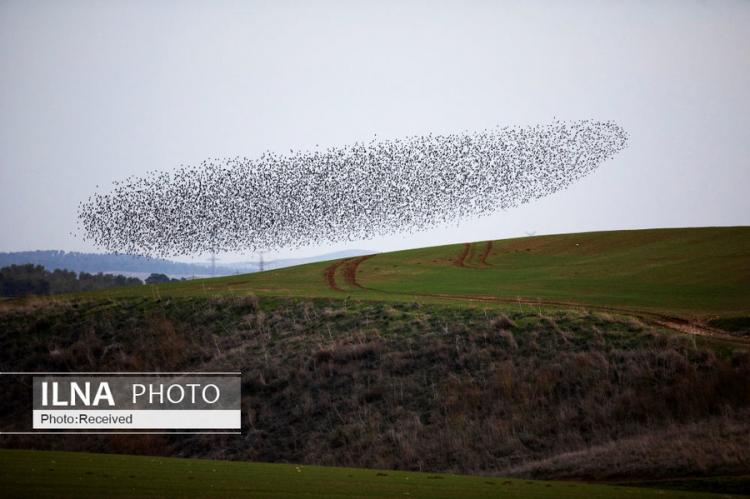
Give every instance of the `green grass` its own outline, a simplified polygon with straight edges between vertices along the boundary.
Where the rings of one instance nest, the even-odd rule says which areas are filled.
[[[414,331],[448,331],[446,317],[453,317],[455,323],[474,328],[468,319],[483,311],[463,307],[504,308],[518,313],[516,339],[524,349],[524,331],[540,329],[538,323],[526,324],[526,316],[538,308],[521,301],[540,300],[550,307],[556,304],[673,315],[703,320],[739,336],[746,336],[750,299],[750,227],[618,231],[557,235],[435,247],[374,255],[358,263],[355,286],[350,276],[357,259],[318,263],[254,274],[118,289],[81,294],[91,303],[66,303],[76,314],[63,307],[47,318],[32,306],[26,335],[7,336],[6,355],[14,359],[35,358],[22,353],[38,335],[34,353],[47,360],[48,334],[60,335],[63,325],[76,332],[95,324],[104,344],[128,342],[108,337],[124,328],[109,329],[93,319],[113,320],[124,314],[149,316],[147,312],[171,310],[193,327],[200,311],[200,325],[219,338],[239,329],[233,324],[247,316],[276,324],[290,314],[274,313],[287,296],[314,300],[321,309],[337,313],[331,320],[323,311],[309,320],[302,304],[292,326],[311,323],[311,341],[325,343],[323,323],[333,322],[343,331],[360,330],[362,319],[383,321],[382,337],[409,340]],[[254,463],[40,451],[0,450],[0,493],[4,497],[301,497],[609,497],[711,497],[687,492],[562,482],[546,482],[443,474]],[[256,305],[240,300],[234,315],[201,304],[202,297],[253,294],[264,298]],[[556,317],[557,326],[584,335],[575,327],[578,316],[583,321],[604,321],[607,340],[619,332],[608,319],[572,310],[573,315]],[[260,355],[250,337],[235,333],[247,352],[229,341],[224,349],[237,355],[237,365],[247,365],[239,354]],[[162,365],[162,351],[142,342],[153,357],[142,354],[142,360]],[[435,304],[435,325],[428,320],[429,307],[410,307],[411,300]],[[304,335],[283,321],[278,330],[294,339]],[[277,331],[269,337],[269,349],[287,345]],[[302,349],[295,370],[320,348],[309,351]],[[76,348],[67,345],[72,365],[80,365]],[[622,340],[638,343],[642,339],[622,330]],[[450,352],[459,350],[459,342],[447,342]],[[295,357],[287,351],[282,353],[286,364]],[[172,302],[154,298],[189,298]],[[451,331],[463,335],[457,324]],[[462,267],[456,260],[465,253]],[[423,357],[432,362],[431,350]],[[479,318],[489,324],[486,312]],[[69,296],[48,299],[67,301]],[[333,297],[337,306],[326,304]],[[14,314],[8,321],[21,321]]]
[[[20,450],[0,450],[0,483],[3,497],[56,497],[98,498],[139,497],[227,497],[289,498],[298,497],[323,498],[341,497],[481,498],[514,497],[534,499],[553,498],[665,498],[731,497],[706,494],[567,482],[549,482],[459,475],[292,465],[82,453]]]
[[[498,303],[524,299],[580,304],[586,306],[635,310],[704,319],[747,316],[750,299],[750,227],[728,227],[618,231],[543,236],[494,241],[484,264],[482,258],[487,242],[471,243],[464,266],[456,266],[456,259],[465,248],[464,244],[425,248],[376,255],[359,264],[356,282],[365,289],[351,286],[345,275],[346,262],[335,270],[334,279],[339,290],[332,289],[324,275],[334,262],[323,262],[254,274],[104,291],[94,295],[110,297],[142,296],[151,297],[254,293],[258,295],[311,297],[330,297],[402,301],[415,300],[433,302],[457,301],[467,303],[480,300]]]

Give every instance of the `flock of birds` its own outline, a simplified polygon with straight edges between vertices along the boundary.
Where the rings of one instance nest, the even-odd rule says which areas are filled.
[[[184,166],[172,172],[154,172],[115,183],[111,191],[95,194],[79,206],[80,229],[86,239],[109,251],[152,256],[188,255],[234,251],[272,250],[324,243],[366,239],[390,234],[423,230],[521,205],[560,190],[588,174],[627,145],[627,133],[616,123],[587,120],[525,127],[507,127],[460,134],[414,136],[399,140],[385,140],[282,155],[267,152],[257,159],[239,158],[206,160],[196,167]]]

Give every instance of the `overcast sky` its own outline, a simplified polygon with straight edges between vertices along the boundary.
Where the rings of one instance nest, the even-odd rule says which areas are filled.
[[[475,130],[502,125],[524,125],[589,118],[616,121],[630,133],[629,147],[571,188],[525,206],[429,232],[275,253],[267,256],[303,256],[347,248],[383,250],[546,233],[635,228],[750,224],[750,1],[495,2],[485,1],[426,2],[386,1],[354,2],[0,1],[0,251],[39,249],[96,250],[69,233],[75,230],[77,203],[115,180],[153,170],[168,170],[211,157],[256,156],[268,149],[279,151],[341,145],[373,138]],[[225,260],[250,259],[251,255],[231,254]]]

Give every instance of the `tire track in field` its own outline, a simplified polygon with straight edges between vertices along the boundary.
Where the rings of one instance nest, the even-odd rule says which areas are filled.
[[[465,261],[468,256],[471,249],[472,243],[464,243],[462,250],[457,256],[454,261],[454,265],[461,267],[468,267],[465,265]]]
[[[357,282],[357,273],[359,265],[366,260],[376,255],[367,255],[365,256],[358,257],[347,261],[343,269],[343,273],[345,281],[349,286],[361,289],[369,289],[364,287]]]
[[[480,255],[472,255],[472,250],[475,249],[474,243],[464,243],[460,253],[454,258],[454,265],[459,267],[468,268],[475,268],[479,266],[485,266],[483,267],[493,266],[486,261],[490,255],[493,245],[492,241],[486,241]],[[476,262],[478,256],[479,263],[471,263],[472,261]]]
[[[335,275],[338,268],[349,261],[351,259],[345,259],[336,261],[327,267],[324,271],[324,277],[329,288],[335,291],[342,292],[345,291],[340,288],[336,282]]]
[[[491,252],[493,246],[493,242],[491,241],[487,241],[486,243],[480,259],[480,263],[485,266],[492,266],[491,264],[487,263],[487,259],[489,256]]]

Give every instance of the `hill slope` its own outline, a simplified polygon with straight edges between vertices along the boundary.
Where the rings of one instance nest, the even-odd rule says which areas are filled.
[[[750,227],[729,227],[619,231],[542,236],[441,246],[358,257],[283,269],[257,274],[165,285],[155,290],[150,288],[115,291],[111,296],[154,295],[188,296],[219,292],[308,297],[330,297],[411,301],[457,301],[496,303],[524,301],[643,311],[703,319],[747,314],[750,301]]]
[[[143,438],[88,435],[41,440],[36,436],[0,436],[1,446],[167,455],[387,469],[446,471],[520,477],[621,482],[632,480],[713,491],[747,491],[750,438],[750,358],[745,337],[730,342],[672,334],[630,315],[581,310],[595,307],[628,308],[620,303],[630,295],[638,309],[706,318],[719,314],[727,324],[742,324],[736,317],[747,316],[747,228],[618,232],[553,236],[440,247],[348,259],[259,274],[95,293],[86,299],[17,300],[0,303],[0,367],[2,371],[242,371],[243,436],[148,435]],[[9,382],[0,416],[3,431],[26,431],[31,408],[28,385]],[[568,311],[522,303],[558,290],[547,302],[585,303]],[[681,291],[703,298],[686,306]]]
[[[0,447],[126,453],[381,469],[391,477],[393,469],[486,474],[502,477],[561,479],[604,482],[641,481],[688,487],[695,490],[747,491],[750,456],[750,354],[729,344],[716,348],[704,341],[653,329],[634,319],[576,311],[496,311],[426,304],[236,297],[37,303],[0,312],[0,371],[42,371],[131,372],[142,371],[242,371],[242,435],[72,435],[41,438],[37,435],[0,435]],[[29,377],[0,376],[0,391],[6,395],[0,413],[1,431],[30,431],[32,404]],[[143,477],[143,471],[125,473],[113,465],[109,475]],[[0,481],[9,479],[3,460],[0,454]],[[39,483],[51,477],[35,474]]]

